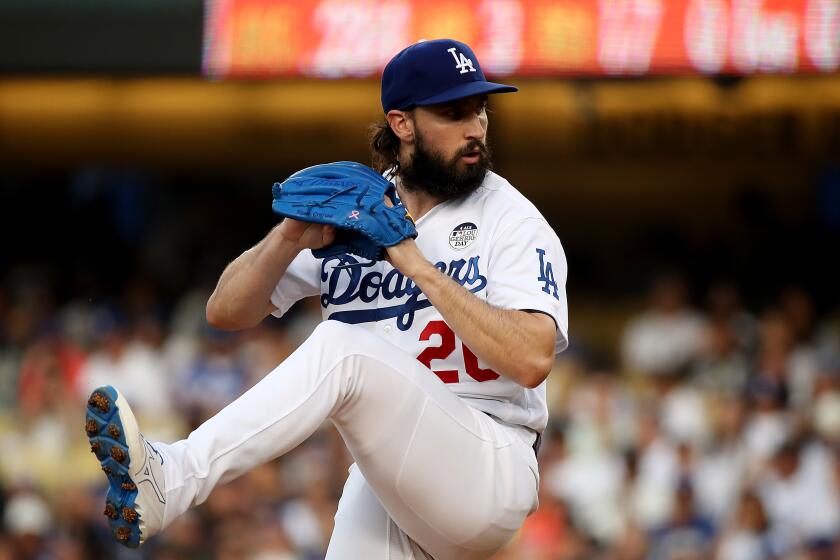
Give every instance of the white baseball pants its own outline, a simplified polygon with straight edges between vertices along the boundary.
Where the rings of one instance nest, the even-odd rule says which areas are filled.
[[[178,443],[156,446],[164,455],[167,501],[164,521],[167,525],[190,507],[204,502],[216,485],[238,477],[254,467],[292,450],[329,418],[338,429],[356,463],[345,486],[327,556],[328,560],[393,560],[432,557],[436,560],[488,558],[511,538],[537,504],[538,473],[535,455],[516,428],[501,424],[465,403],[414,357],[364,329],[326,320],[298,350],[247,392]]]

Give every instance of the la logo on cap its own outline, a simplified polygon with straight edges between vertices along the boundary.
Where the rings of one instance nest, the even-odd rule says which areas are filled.
[[[451,53],[456,63],[456,68],[459,69],[461,74],[463,74],[469,71],[472,72],[476,71],[473,65],[473,61],[462,53],[456,53],[457,47],[452,47],[446,50]]]

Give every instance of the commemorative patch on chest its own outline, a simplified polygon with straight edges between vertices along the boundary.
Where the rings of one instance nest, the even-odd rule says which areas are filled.
[[[466,248],[477,238],[478,230],[476,224],[469,222],[465,222],[455,227],[450,234],[449,239],[449,243],[452,248],[458,250]]]

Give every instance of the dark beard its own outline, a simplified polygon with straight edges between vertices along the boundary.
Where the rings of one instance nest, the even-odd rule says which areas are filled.
[[[428,149],[421,135],[416,133],[415,151],[409,164],[401,167],[399,173],[402,185],[407,191],[420,191],[449,200],[465,197],[475,191],[482,183],[488,171],[492,169],[491,156],[488,145],[477,140],[473,140],[463,148],[449,161],[445,161],[441,155]],[[460,157],[477,149],[479,152],[479,161],[462,171],[457,170]]]

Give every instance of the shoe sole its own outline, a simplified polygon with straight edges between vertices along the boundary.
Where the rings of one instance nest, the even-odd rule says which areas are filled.
[[[134,504],[138,494],[136,483],[129,477],[130,456],[117,404],[117,391],[109,385],[98,388],[91,393],[87,403],[85,430],[92,449],[107,477],[109,484],[109,488],[106,498],[104,514],[107,518],[111,531],[117,542],[131,548],[140,546],[141,534],[139,526],[140,517]]]

